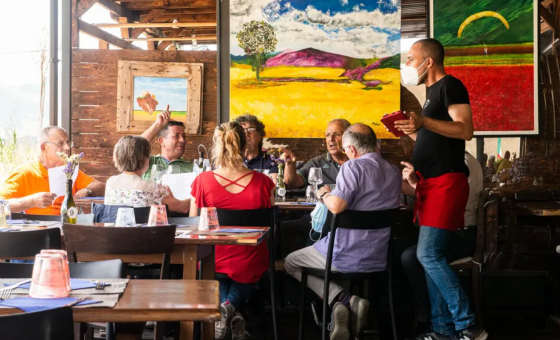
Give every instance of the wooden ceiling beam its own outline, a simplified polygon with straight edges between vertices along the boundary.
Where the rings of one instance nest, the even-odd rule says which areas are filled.
[[[142,31],[145,31],[145,28],[203,28],[203,27],[214,28],[217,26],[217,23],[180,23],[182,22],[174,23],[166,23],[154,22],[152,23],[130,23],[108,24],[94,24],[94,26],[101,28],[144,28]]]
[[[559,28],[553,14],[549,12],[547,8],[545,8],[540,2],[539,4],[539,14],[542,19],[555,31],[555,35],[559,33]]]
[[[176,30],[168,34],[167,37],[170,38],[181,37],[179,36],[185,32],[189,31],[187,29],[184,29],[180,30]],[[157,45],[156,49],[162,51],[160,50],[165,50],[168,46],[172,44],[172,41],[162,41]]]
[[[215,14],[168,14],[167,11],[163,15],[159,16],[156,21],[159,22],[172,22],[175,18],[180,22],[184,23],[199,22],[217,22],[217,15]]]
[[[216,14],[217,12],[216,7],[202,7],[200,8],[178,9],[170,10],[166,10],[166,14],[173,15],[186,15],[207,14]]]
[[[151,23],[162,14],[165,10],[166,9],[153,9],[146,15],[142,17],[140,21],[144,24],[149,23]],[[130,36],[132,38],[136,38],[140,35],[145,31],[145,27],[141,27],[139,28],[134,28],[131,33]]]
[[[133,49],[142,50],[138,47],[129,42],[119,38],[100,29],[86,22],[79,20],[79,30],[82,32],[99,40],[101,40],[111,45],[119,47],[123,49]]]
[[[133,2],[121,1],[127,8],[132,10],[151,9],[157,8],[172,9],[188,9],[206,7],[216,7],[216,0],[152,0],[150,1],[135,1]]]
[[[161,41],[165,42],[170,41],[172,42],[177,41],[188,41],[197,40],[214,41],[218,38],[214,35],[215,36],[207,36],[185,37],[162,37],[140,38],[133,38],[123,39],[126,41]]]
[[[112,14],[113,14],[119,17],[126,17],[130,19],[131,15],[131,13],[129,10],[118,4],[113,0],[98,0],[99,5],[100,5],[106,9]]]
[[[126,38],[130,38],[130,32],[129,28],[125,27],[123,27],[120,29],[121,33],[121,38],[125,39]],[[120,17],[118,18],[119,24],[127,24],[128,20],[128,18],[126,17]]]
[[[77,10],[76,14],[79,19],[83,14],[84,14],[94,5],[99,1],[97,0],[80,0],[77,5]]]

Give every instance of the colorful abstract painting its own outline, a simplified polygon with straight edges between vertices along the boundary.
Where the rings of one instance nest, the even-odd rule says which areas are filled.
[[[171,112],[171,119],[179,121],[186,121],[187,93],[187,79],[183,78],[147,77],[137,77],[134,77],[134,103],[133,120],[140,120],[155,121],[158,114],[165,110],[168,104]]]
[[[400,104],[400,0],[230,0],[230,118],[247,113],[255,115],[265,123],[268,137],[323,137],[327,123],[334,118],[344,118],[353,123],[362,122],[372,126],[379,138],[394,138],[379,121],[384,114],[399,110]]]
[[[493,0],[477,1],[431,0],[431,36],[439,40],[444,46],[446,50],[445,60],[446,72],[460,79],[468,89],[472,106],[475,134],[485,136],[516,135],[538,134],[538,79],[535,64],[537,57],[538,22],[536,6],[540,2],[531,0]]]

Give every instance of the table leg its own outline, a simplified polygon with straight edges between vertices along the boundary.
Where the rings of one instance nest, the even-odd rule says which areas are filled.
[[[211,253],[202,260],[202,280],[215,280],[215,258],[214,247],[212,247]],[[215,328],[214,322],[202,322],[202,340],[214,340]]]
[[[197,245],[183,245],[183,280],[196,280],[197,266]],[[188,322],[181,322],[180,329],[180,340],[193,340],[194,323],[192,321]]]

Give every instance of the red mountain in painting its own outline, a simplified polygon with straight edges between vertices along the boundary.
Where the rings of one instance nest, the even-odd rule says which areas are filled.
[[[350,68],[350,67],[355,61],[355,59],[350,57],[322,51],[312,48],[309,48],[297,51],[287,50],[267,60],[265,65],[266,67],[279,66],[291,66],[314,67]]]

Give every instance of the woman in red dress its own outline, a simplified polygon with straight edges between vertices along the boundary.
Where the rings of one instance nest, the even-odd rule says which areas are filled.
[[[270,178],[263,174],[252,171],[245,166],[242,155],[245,144],[246,138],[244,129],[237,122],[230,122],[219,125],[215,130],[213,138],[212,161],[217,170],[201,173],[192,184],[192,195],[190,216],[197,216],[199,207],[213,207],[234,210],[243,210],[267,208],[273,204],[273,195],[274,183]],[[265,242],[256,247],[240,246],[215,246],[215,272],[228,275],[228,279],[219,279],[222,320],[215,323],[215,339],[221,339],[225,338],[227,326],[231,325],[233,340],[245,339],[245,322],[241,314],[236,311],[242,301],[249,298],[252,290],[252,286],[268,268],[268,251]]]

